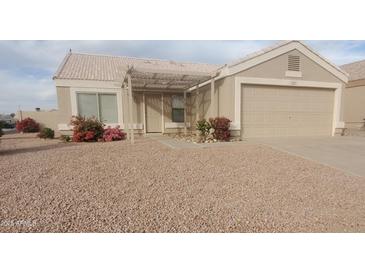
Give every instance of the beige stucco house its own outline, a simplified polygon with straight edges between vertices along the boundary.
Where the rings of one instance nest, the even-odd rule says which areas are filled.
[[[348,80],[348,74],[343,70],[322,57],[300,41],[287,41],[248,56],[231,64],[217,65],[177,62],[162,60],[69,53],[65,58],[54,76],[54,82],[57,90],[58,104],[57,118],[52,118],[52,125],[62,132],[70,131],[69,121],[72,115],[96,116],[108,125],[119,125],[125,129],[128,125],[140,134],[182,132],[194,129],[195,124],[198,119],[220,116],[224,116],[232,120],[231,127],[233,135],[246,137],[281,136],[330,136],[335,134],[337,128],[344,128],[343,94]]]
[[[355,129],[364,128],[365,126],[364,121],[365,123],[365,60],[352,63],[341,66],[342,69],[350,74],[349,81],[346,87],[343,100],[344,108],[344,117],[345,127],[349,129]]]

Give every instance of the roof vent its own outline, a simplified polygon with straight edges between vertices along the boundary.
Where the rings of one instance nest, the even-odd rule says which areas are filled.
[[[289,55],[288,58],[288,71],[300,71],[300,57],[295,55]]]

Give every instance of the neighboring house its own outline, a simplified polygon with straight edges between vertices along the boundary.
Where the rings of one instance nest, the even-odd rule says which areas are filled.
[[[287,41],[248,56],[231,64],[221,66],[205,64],[176,62],[162,60],[69,53],[65,58],[54,76],[58,100],[58,129],[62,131],[70,130],[69,122],[72,115],[96,116],[108,125],[126,127],[132,116],[134,132],[143,133],[171,133],[193,130],[197,119],[224,116],[232,120],[231,127],[233,135],[245,137],[284,136],[329,136],[335,134],[336,128],[344,128],[342,102],[344,88],[348,80],[348,74],[299,41]],[[133,99],[129,102],[128,87],[132,89]],[[128,107],[133,106],[130,113]]]
[[[341,68],[350,74],[349,81],[346,87],[344,95],[344,116],[345,127],[350,129],[355,128],[353,129],[364,128],[365,126],[365,68],[365,60],[340,66]]]

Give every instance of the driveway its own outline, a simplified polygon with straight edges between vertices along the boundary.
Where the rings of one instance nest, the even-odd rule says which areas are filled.
[[[354,175],[365,177],[365,138],[363,137],[345,136],[347,137],[303,137],[259,138],[251,139],[250,142],[259,143],[271,146],[276,149],[300,156],[344,171]]]

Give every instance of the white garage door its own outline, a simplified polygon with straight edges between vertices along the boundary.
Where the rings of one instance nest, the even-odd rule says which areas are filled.
[[[242,109],[241,125],[243,137],[262,137],[285,136],[328,136],[332,134],[332,130],[334,106],[334,90],[314,88],[284,87],[278,86],[272,86],[244,85],[242,89],[241,103]]]

